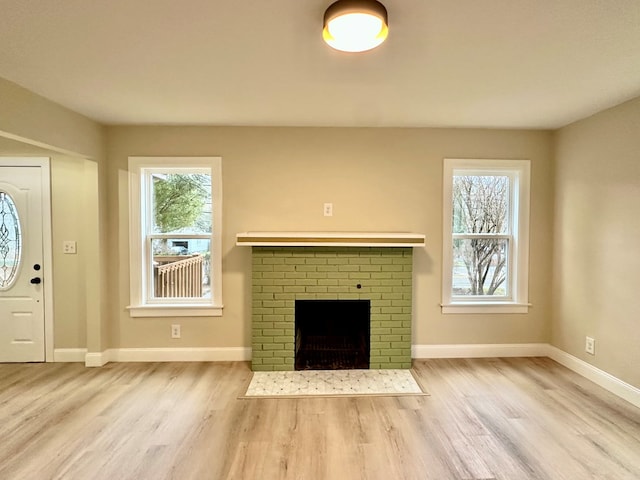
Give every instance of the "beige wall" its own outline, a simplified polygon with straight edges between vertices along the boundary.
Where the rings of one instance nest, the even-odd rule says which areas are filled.
[[[103,351],[108,340],[108,301],[106,291],[106,264],[108,251],[103,240],[106,229],[106,188],[105,141],[104,127],[84,117],[8,81],[0,78],[0,155],[34,155],[51,157],[53,240],[54,348],[88,348],[91,352]],[[78,240],[78,256],[61,256],[61,239]]]
[[[235,233],[252,230],[408,231],[427,234],[427,247],[415,251],[414,344],[516,343],[547,342],[550,335],[550,306],[552,201],[552,133],[539,131],[436,129],[265,128],[234,127],[113,127],[108,129],[109,242],[111,258],[109,280],[114,308],[111,335],[113,347],[250,347],[250,248],[235,246]],[[170,340],[170,326],[176,319],[132,319],[125,309],[129,301],[128,212],[127,157],[131,155],[220,155],[223,159],[223,286],[224,316],[220,318],[182,318],[182,340]],[[532,163],[532,185],[530,313],[526,315],[445,315],[440,314],[442,226],[442,160],[446,157],[530,159]],[[334,217],[324,217],[321,210],[324,202],[334,203]]]
[[[640,204],[640,97],[559,130],[556,137],[556,189],[554,267],[553,289],[554,295],[552,344],[635,386],[640,388],[640,276],[640,215],[638,211]],[[586,335],[596,339],[596,356],[587,355],[583,350]]]
[[[77,155],[98,160],[104,156],[104,136],[103,127],[93,121],[31,92],[7,80],[0,78],[0,136],[12,138],[26,143],[62,153]]]

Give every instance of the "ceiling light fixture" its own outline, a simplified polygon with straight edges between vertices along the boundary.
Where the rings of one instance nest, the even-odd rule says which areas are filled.
[[[388,34],[388,27],[387,10],[381,3],[375,0],[338,0],[329,6],[324,15],[323,39],[331,47],[338,50],[348,52],[361,52],[375,48],[384,42]]]

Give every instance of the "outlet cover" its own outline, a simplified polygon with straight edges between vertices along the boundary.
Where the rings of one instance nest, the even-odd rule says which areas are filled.
[[[585,345],[585,349],[586,353],[593,355],[595,354],[595,339],[591,337],[587,336],[586,338]]]
[[[324,216],[333,216],[333,204],[331,203],[324,203],[323,208],[323,210]]]
[[[171,327],[171,338],[177,339],[181,338],[181,325],[179,324],[172,324]]]

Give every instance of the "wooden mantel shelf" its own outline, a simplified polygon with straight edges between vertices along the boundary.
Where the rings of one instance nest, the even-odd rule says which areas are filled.
[[[311,246],[362,247],[425,247],[425,235],[414,233],[357,232],[244,232],[237,234],[236,245],[241,246],[288,246],[292,247]]]

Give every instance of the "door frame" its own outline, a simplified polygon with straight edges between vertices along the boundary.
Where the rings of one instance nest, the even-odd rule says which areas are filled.
[[[43,273],[44,315],[44,332],[45,362],[54,362],[54,319],[53,296],[53,265],[51,203],[51,180],[50,165],[51,159],[47,157],[39,157],[27,156],[23,157],[11,156],[0,156],[0,167],[41,167],[42,189],[41,193],[42,199],[42,217]]]

